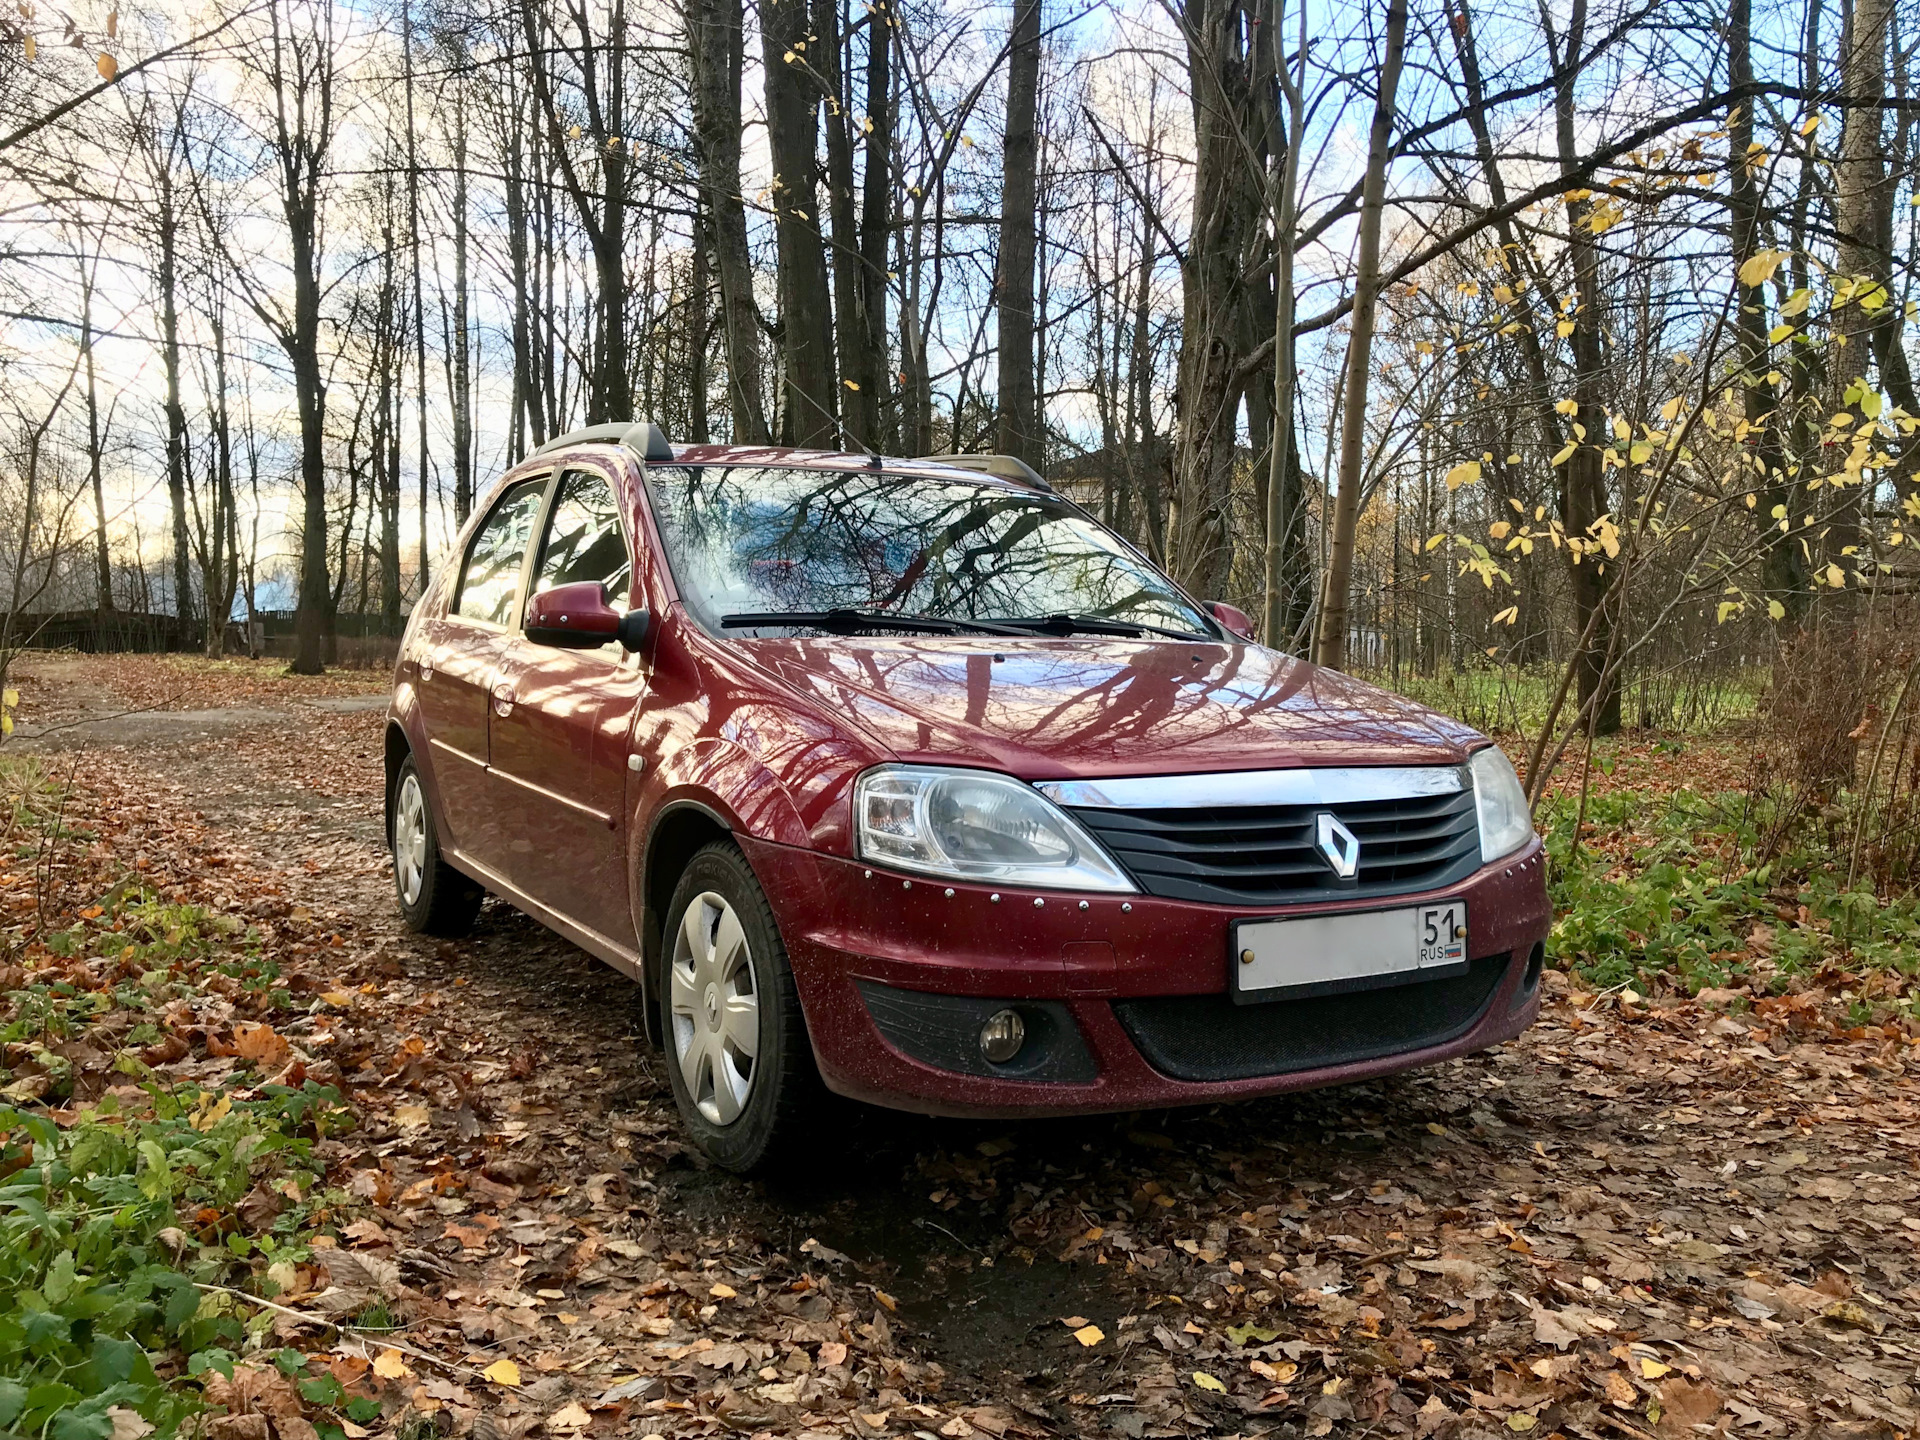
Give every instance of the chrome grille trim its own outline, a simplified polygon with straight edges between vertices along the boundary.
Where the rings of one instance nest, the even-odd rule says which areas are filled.
[[[1042,781],[1035,787],[1057,804],[1074,809],[1188,809],[1331,805],[1453,794],[1470,788],[1463,766],[1309,768],[1116,778],[1093,781]]]

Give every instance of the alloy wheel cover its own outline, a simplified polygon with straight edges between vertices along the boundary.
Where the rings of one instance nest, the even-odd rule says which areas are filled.
[[[709,890],[696,895],[687,905],[676,928],[669,973],[673,1057],[691,1101],[705,1119],[718,1126],[731,1125],[747,1107],[757,1075],[760,1015],[750,948],[738,915],[722,896]]]
[[[403,903],[410,906],[417,902],[423,890],[426,864],[427,832],[424,796],[416,774],[410,772],[402,782],[395,809],[392,852],[396,885]]]

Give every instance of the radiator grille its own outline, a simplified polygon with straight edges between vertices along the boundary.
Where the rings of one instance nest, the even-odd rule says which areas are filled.
[[[1443,887],[1469,875],[1480,865],[1476,802],[1470,787],[1455,793],[1329,804],[1201,808],[1073,808],[1073,812],[1147,893],[1164,898],[1241,906],[1273,906],[1410,893]],[[1361,841],[1358,874],[1343,881],[1315,846],[1316,816],[1331,812]]]
[[[1474,960],[1465,974],[1385,989],[1239,1006],[1224,994],[1114,1001],[1112,1010],[1150,1066],[1171,1078],[1189,1081],[1220,1081],[1262,1077],[1370,1060],[1444,1044],[1467,1033],[1485,1013],[1511,960],[1505,952]]]

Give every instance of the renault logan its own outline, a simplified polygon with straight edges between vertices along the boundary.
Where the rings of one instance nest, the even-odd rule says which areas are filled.
[[[1136,549],[1019,466],[989,456],[906,461],[761,448],[674,446],[646,423],[563,435],[508,473],[479,506],[409,621],[399,658],[385,747],[392,868],[405,922],[432,935],[460,934],[490,891],[635,979],[688,1131],[714,1162],[743,1171],[765,1163],[799,1135],[819,1090],[933,1115],[1015,1116],[1186,1105],[1348,1082],[1459,1056],[1518,1034],[1535,1018],[1549,907],[1527,800],[1506,757],[1475,731],[1379,689],[1253,643],[1244,614],[1190,598]]]

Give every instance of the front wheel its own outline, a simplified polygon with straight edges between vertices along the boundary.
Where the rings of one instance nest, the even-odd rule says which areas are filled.
[[[470,929],[484,895],[480,886],[448,864],[442,856],[432,815],[414,759],[407,758],[396,777],[390,844],[396,892],[404,922],[414,932],[447,938],[463,935]]]
[[[787,957],[765,895],[740,851],[729,842],[714,842],[696,853],[679,880],[669,907],[665,941],[665,978],[660,997],[670,1082],[683,1121],[702,1152],[722,1167],[742,1174],[771,1164],[797,1137],[822,1091]]]

